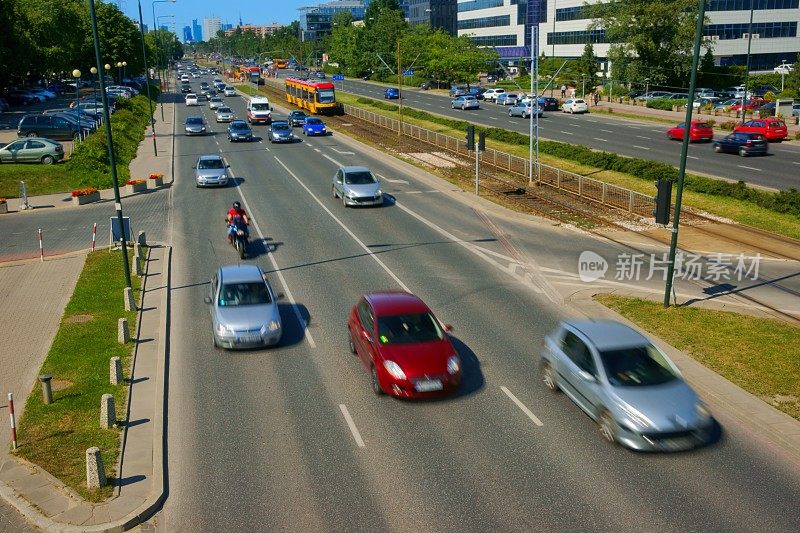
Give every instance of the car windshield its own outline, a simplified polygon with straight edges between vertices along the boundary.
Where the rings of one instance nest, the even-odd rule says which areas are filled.
[[[289,127],[288,123],[283,122],[277,123],[279,122],[275,122],[272,126],[272,130],[275,131],[281,131],[290,130],[290,125]]]
[[[221,98],[217,97],[213,97],[209,100],[212,102],[222,102]]]
[[[693,126],[696,128],[701,129],[699,128],[706,129],[710,128],[710,125],[707,123],[695,123]]]
[[[268,111],[269,109],[269,104],[263,103],[255,103],[251,104],[251,109],[255,111]]]
[[[204,122],[203,121],[201,117],[188,117],[186,121],[187,126],[188,125],[200,125]]]
[[[344,181],[346,184],[361,185],[376,183],[376,180],[372,174],[368,171],[357,171],[353,172],[348,172],[345,174]]]
[[[223,284],[219,293],[218,306],[225,307],[251,305],[261,305],[268,304],[272,302],[269,291],[265,283],[258,281],[252,282]]]
[[[305,123],[311,125],[319,125],[323,124],[321,120],[322,119],[314,118],[309,118],[307,119],[306,119]]]
[[[416,314],[409,314],[378,317],[378,338],[381,344],[404,344],[425,342],[443,339],[443,332],[436,320],[430,313],[420,313]]]
[[[331,103],[335,101],[335,96],[334,89],[319,89],[317,92],[317,103]]]
[[[198,169],[221,169],[224,167],[222,159],[216,158],[214,159],[201,159],[198,164]]]
[[[226,107],[220,107],[217,112],[220,114],[229,113],[233,112],[232,111],[230,108]]]
[[[620,387],[650,386],[663,384],[678,378],[668,363],[655,347],[648,345],[646,346],[638,346],[614,350],[607,350],[599,352],[609,383],[613,386]]]
[[[247,130],[248,128],[247,124],[244,122],[233,122],[235,123],[231,123],[230,128],[234,130]]]

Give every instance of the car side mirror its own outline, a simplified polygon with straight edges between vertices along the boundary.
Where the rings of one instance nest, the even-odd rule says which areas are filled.
[[[584,381],[591,382],[595,382],[597,381],[594,375],[591,374],[585,371],[581,370],[578,374]]]
[[[285,298],[285,294],[283,293],[278,293],[276,296],[277,299],[280,300],[284,299]]]
[[[372,339],[370,335],[367,331],[363,331],[362,329],[362,338],[371,343],[372,343]]]
[[[210,297],[206,297],[205,296],[204,301],[207,304],[211,304],[212,302],[211,298]]]
[[[230,168],[230,164],[226,164],[226,168]]]
[[[445,331],[448,332],[448,333],[453,331],[454,329],[454,327],[450,324],[445,324],[444,327]]]

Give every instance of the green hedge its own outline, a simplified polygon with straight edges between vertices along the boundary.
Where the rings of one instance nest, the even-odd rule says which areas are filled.
[[[655,99],[647,100],[646,107],[655,109],[672,111],[673,106],[685,106],[689,103],[687,99],[680,99],[678,100],[674,99],[659,98]]]
[[[651,182],[661,178],[676,182],[678,176],[678,169],[668,164],[650,160],[626,157],[613,153],[593,150],[587,147],[560,142],[539,140],[539,152],[603,170],[617,171]],[[794,188],[787,191],[773,192],[750,188],[742,181],[735,183],[690,174],[686,174],[684,184],[687,190],[720,196],[725,196],[747,201],[759,206],[776,212],[789,214],[800,217],[800,191]],[[466,121],[450,119],[414,109],[404,108],[403,115],[436,123],[458,130],[465,130],[470,123]],[[507,144],[529,146],[529,136],[500,128],[482,128],[488,138]],[[386,111],[397,111],[399,106],[362,97],[357,102]]]

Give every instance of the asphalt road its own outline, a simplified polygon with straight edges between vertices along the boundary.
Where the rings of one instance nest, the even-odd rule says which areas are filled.
[[[659,161],[679,166],[681,143],[666,139],[666,126],[653,122],[614,118],[601,114],[571,115],[550,110],[539,121],[541,138],[586,146],[628,156]],[[742,181],[751,184],[778,189],[800,188],[800,146],[771,142],[768,156],[744,158],[731,154],[716,154],[709,143],[690,144],[687,162],[687,171]],[[403,105],[485,126],[504,128],[528,135],[530,126],[526,119],[508,117],[508,107],[482,101],[479,110],[453,110],[450,105],[450,99],[445,95],[414,89],[404,89]],[[382,100],[385,87],[356,80],[335,81],[337,89]]]
[[[523,285],[476,253],[476,246],[497,254],[505,251],[481,220],[461,203],[426,187],[411,176],[398,175],[388,163],[330,137],[279,146],[261,142],[231,145],[212,120],[215,135],[176,139],[176,182],[174,190],[174,244],[168,437],[170,494],[158,524],[166,531],[254,531],[275,530],[410,531],[545,530],[684,531],[688,530],[797,531],[799,526],[800,475],[796,464],[720,413],[726,432],[722,441],[708,448],[678,455],[638,455],[603,443],[594,424],[562,395],[550,395],[541,383],[536,358],[543,337],[562,313],[544,293]],[[443,322],[455,325],[455,340],[465,365],[465,381],[458,396],[443,401],[407,402],[372,395],[367,374],[347,349],[345,322],[349,309],[364,290],[407,288],[424,298]],[[252,262],[263,266],[277,290],[287,295],[281,310],[285,332],[281,346],[261,351],[225,352],[212,348],[209,313],[203,301],[211,275],[217,266],[238,262],[226,240],[222,217],[234,200],[243,200],[253,220]],[[385,190],[396,200],[376,209],[346,209],[329,195],[336,164],[366,164],[385,179]],[[194,188],[191,166],[199,153],[224,153],[239,183],[217,191]],[[563,229],[542,228],[541,241],[563,247],[575,234]],[[237,97],[225,99],[243,117],[244,102]],[[178,122],[201,109],[178,107]],[[511,395],[541,421],[540,427],[517,406]]]

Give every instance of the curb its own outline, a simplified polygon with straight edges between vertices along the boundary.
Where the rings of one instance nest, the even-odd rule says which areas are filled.
[[[147,500],[136,509],[121,519],[104,524],[87,526],[60,523],[42,515],[39,510],[16,493],[14,489],[0,480],[0,497],[15,508],[36,526],[45,531],[60,533],[90,532],[117,533],[131,529],[148,519],[160,509],[168,495],[168,483],[164,475],[166,465],[164,428],[164,419],[167,396],[167,376],[168,366],[166,361],[170,344],[168,339],[169,329],[172,247],[165,244],[152,243],[165,249],[164,260],[167,268],[162,272],[165,277],[164,290],[161,299],[162,311],[159,326],[159,358],[157,375],[163,394],[157,396],[153,420],[153,476],[150,494]],[[121,451],[124,451],[127,430],[121,436]],[[115,496],[103,503],[111,502],[119,495],[119,487],[115,487]],[[121,466],[123,454],[121,452],[119,462]],[[10,459],[19,461],[13,454]],[[46,474],[45,470],[35,467],[40,471]],[[137,333],[137,340],[141,333],[140,329]],[[128,388],[128,398],[131,392]],[[130,408],[129,402],[126,411]]]

